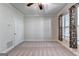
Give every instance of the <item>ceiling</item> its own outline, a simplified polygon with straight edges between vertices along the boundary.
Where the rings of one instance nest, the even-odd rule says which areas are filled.
[[[62,11],[60,10],[68,4],[66,3],[43,3],[44,7],[44,9],[42,10],[40,10],[37,3],[36,3],[29,7],[28,8],[27,3],[11,3],[11,5],[20,11],[25,15],[47,15],[48,16],[53,15],[57,15],[59,11]]]

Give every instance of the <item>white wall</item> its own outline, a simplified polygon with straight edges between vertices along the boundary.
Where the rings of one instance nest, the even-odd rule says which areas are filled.
[[[52,34],[52,36],[53,40],[57,41],[58,39],[58,20],[57,16],[52,16],[51,19],[52,19],[51,22]]]
[[[53,32],[54,27],[52,28],[52,25],[55,26],[55,24],[52,24],[52,20],[54,21],[55,19],[48,16],[25,16],[25,20],[24,23],[25,24],[24,27],[26,28],[24,29],[25,35],[24,37],[25,37],[25,41],[52,41],[57,39],[54,39],[56,36],[54,35],[54,32]],[[52,35],[53,34],[53,35]],[[55,37],[54,36],[55,36]],[[54,37],[54,38],[53,38]]]
[[[24,37],[23,33],[24,35],[23,29],[24,31],[23,26],[23,15],[9,4],[0,4],[0,52],[2,52],[6,51],[4,52],[8,51],[8,50],[16,45],[16,43],[18,43],[18,44],[23,41],[24,38],[23,35]],[[7,43],[9,42],[12,41],[13,43],[13,45],[9,48],[7,48]],[[17,38],[15,38],[14,33],[16,32]],[[15,21],[17,24],[18,25],[15,25]],[[14,27],[17,26],[18,26],[18,28]],[[15,31],[15,30],[16,30],[17,31]],[[18,42],[16,42],[16,41],[17,41]]]

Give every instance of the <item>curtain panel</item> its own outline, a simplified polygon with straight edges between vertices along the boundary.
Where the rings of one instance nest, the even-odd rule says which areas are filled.
[[[62,28],[62,15],[59,15],[58,20],[59,25],[58,23],[59,27],[59,38],[58,38],[61,42],[63,40],[62,37],[62,31],[63,33]]]
[[[77,48],[77,5],[78,4],[74,5],[69,9],[70,19],[70,41],[69,42],[70,48]]]

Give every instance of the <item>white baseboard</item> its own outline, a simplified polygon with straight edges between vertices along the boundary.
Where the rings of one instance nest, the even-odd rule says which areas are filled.
[[[6,53],[13,49],[15,47],[13,46],[9,48],[4,51],[0,52],[2,53]]]
[[[21,43],[27,41],[32,41],[32,40],[28,40],[30,39],[23,41],[16,45],[13,45],[13,46],[9,48],[4,51],[0,52],[3,53],[7,53],[13,49],[15,47]],[[50,39],[52,40],[33,40],[34,41],[57,41],[59,40],[54,40]]]
[[[43,39],[26,39],[23,41],[56,41],[58,40],[54,40],[50,39],[51,40],[45,39],[47,40]]]

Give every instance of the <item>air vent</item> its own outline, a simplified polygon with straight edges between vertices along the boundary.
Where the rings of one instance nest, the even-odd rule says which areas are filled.
[[[9,48],[13,45],[13,41],[9,41],[7,44],[7,48]]]

